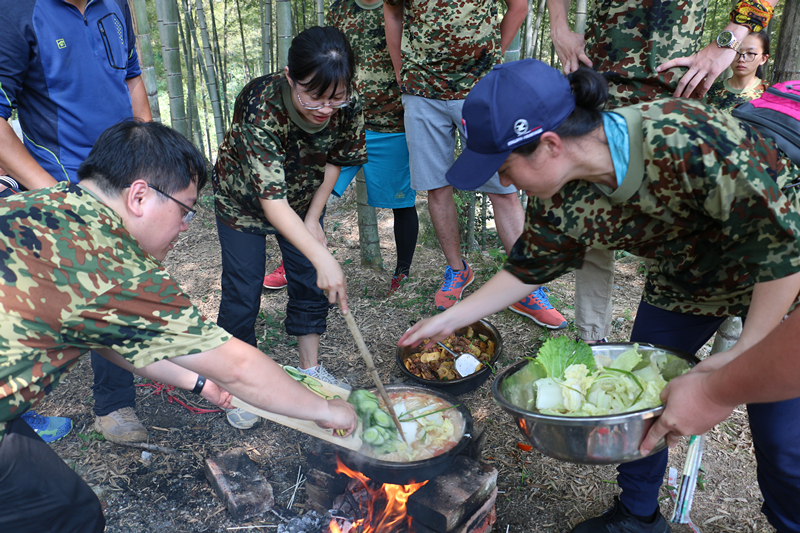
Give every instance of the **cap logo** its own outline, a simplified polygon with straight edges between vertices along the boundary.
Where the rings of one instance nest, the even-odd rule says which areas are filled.
[[[464,135],[465,139],[468,139],[467,128],[467,124],[465,119],[463,117],[462,119],[462,126],[464,131]]]
[[[529,131],[529,125],[526,119],[518,119],[514,124],[514,130],[517,135],[523,135]]]

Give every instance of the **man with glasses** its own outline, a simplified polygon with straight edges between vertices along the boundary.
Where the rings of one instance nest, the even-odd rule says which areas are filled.
[[[0,204],[0,278],[0,478],[0,532],[96,533],[105,529],[101,505],[91,489],[20,417],[37,404],[90,349],[140,375],[189,390],[222,407],[230,407],[230,393],[262,409],[315,422],[322,427],[352,432],[357,420],[353,407],[341,400],[326,401],[295,381],[264,353],[229,334],[201,315],[161,263],[195,212],[192,207],[206,179],[204,156],[181,135],[160,123],[127,121],[114,125],[101,135],[85,162],[78,168],[79,183],[62,182],[50,188],[20,193]]]
[[[0,0],[0,130],[0,164],[19,184],[23,190],[52,186],[61,181],[78,182],[77,170],[102,132],[111,125],[133,116],[149,122],[151,117],[147,96],[141,79],[131,15],[126,0]],[[131,442],[147,440],[147,432],[135,415],[135,393],[132,374],[110,363],[97,354],[92,354],[94,407],[97,428],[107,440]],[[24,146],[17,137],[8,122],[13,108],[17,110],[25,138]],[[54,430],[52,421],[40,417],[31,421],[42,432]],[[54,435],[66,434],[62,429]]]

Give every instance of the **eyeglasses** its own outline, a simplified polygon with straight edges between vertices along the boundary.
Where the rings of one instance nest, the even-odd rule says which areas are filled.
[[[184,204],[178,200],[154,186],[148,183],[148,187],[165,196],[169,199],[175,202],[180,206],[186,211],[182,218],[182,223],[189,224],[196,214],[196,211],[192,208]],[[125,186],[127,188],[131,186],[130,184]]]
[[[329,107],[333,109],[343,108],[349,106],[352,100],[352,96],[345,100],[322,103],[315,103],[307,104],[302,101],[298,90],[296,84],[294,86],[298,101],[303,108],[310,110],[317,110],[321,109],[325,107]]]
[[[757,56],[762,55],[761,53],[747,52],[742,53],[740,52],[736,52],[737,56],[736,61],[742,60],[745,62],[751,62],[755,60]]]

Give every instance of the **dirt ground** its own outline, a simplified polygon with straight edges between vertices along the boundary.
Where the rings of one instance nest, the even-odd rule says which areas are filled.
[[[203,475],[203,459],[232,447],[245,447],[273,487],[277,512],[284,517],[307,510],[304,486],[297,481],[307,472],[306,452],[313,438],[268,421],[247,432],[232,428],[221,413],[193,414],[147,386],[137,388],[137,411],[155,445],[176,449],[177,453],[154,452],[146,459],[142,450],[105,442],[92,428],[91,368],[87,357],[37,409],[41,414],[71,417],[75,429],[52,448],[93,486],[104,505],[108,532],[223,532],[233,530],[274,531],[282,521],[274,512],[246,522],[234,522]],[[489,381],[474,392],[460,396],[472,411],[476,424],[489,430],[482,460],[499,470],[496,533],[565,532],[581,520],[597,515],[610,506],[617,491],[614,466],[594,467],[565,463],[516,446],[524,439],[510,419],[492,400]],[[410,322],[434,314],[433,295],[441,282],[444,260],[425,223],[425,198],[418,199],[418,209],[423,219],[421,243],[417,249],[410,280],[399,293],[387,298],[391,272],[374,272],[360,267],[356,218],[353,194],[329,206],[326,224],[330,248],[345,270],[351,307],[385,383],[403,381],[395,362],[395,344]],[[727,420],[708,434],[701,483],[697,490],[691,516],[702,532],[774,532],[760,511],[762,501],[756,478],[755,461],[745,410],[742,406]],[[169,269],[206,316],[215,320],[220,298],[220,253],[208,191],[199,203],[199,214],[166,261]],[[333,309],[321,345],[321,362],[337,376],[346,376],[357,388],[371,383],[343,317]],[[281,323],[287,298],[284,290],[264,293],[257,329],[261,349],[283,365],[297,363],[296,340],[285,335]],[[518,315],[505,311],[487,318],[500,330],[505,346],[500,369],[529,354],[551,335],[576,335],[574,327],[551,333]],[[640,296],[643,281],[639,259],[617,261],[612,341],[627,341]],[[549,284],[552,302],[571,322],[573,318],[573,277],[569,275]],[[387,269],[395,266],[391,211],[378,210],[382,250]],[[475,253],[467,257],[477,273],[473,291],[500,267],[495,254]],[[681,472],[687,447],[680,445],[670,454],[670,466]],[[669,518],[673,509],[666,488],[662,488],[661,511]],[[275,244],[267,268],[277,267],[280,257]],[[675,533],[689,532],[687,525],[672,525]],[[197,402],[191,393],[178,393],[178,397]]]

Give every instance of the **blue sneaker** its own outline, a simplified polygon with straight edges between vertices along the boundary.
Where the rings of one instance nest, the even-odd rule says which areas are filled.
[[[444,281],[442,286],[435,295],[435,305],[439,311],[444,311],[450,308],[461,299],[464,290],[473,282],[474,278],[473,269],[463,260],[464,269],[455,272],[449,265],[446,268]]]
[[[550,293],[543,285],[525,298],[514,304],[507,309],[532,319],[536,324],[551,329],[562,329],[567,327],[567,322],[561,313],[556,310],[550,303],[546,293]]]
[[[43,417],[31,410],[23,414],[21,418],[27,422],[32,429],[47,443],[52,443],[66,436],[72,430],[72,423],[71,419],[63,417]]]

